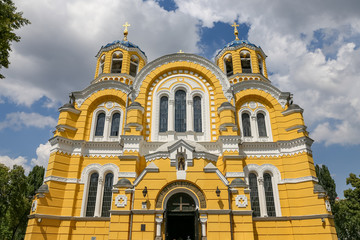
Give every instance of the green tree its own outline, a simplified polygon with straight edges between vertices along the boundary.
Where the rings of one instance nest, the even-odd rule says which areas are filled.
[[[325,165],[320,165],[322,166],[316,165],[315,168],[316,174],[318,178],[319,182],[318,182],[324,189],[327,193],[333,212],[334,214],[334,210],[333,207],[337,196],[336,189],[336,185],[334,179],[333,179],[327,166]]]
[[[37,189],[43,184],[43,180],[45,172],[45,168],[41,166],[36,165],[31,171],[28,176],[28,196],[32,197],[33,196],[34,196]]]
[[[360,240],[360,179],[355,174],[351,173],[349,177],[345,180],[347,184],[351,184],[352,189],[348,189],[344,191],[344,195],[345,199],[337,201],[335,204],[336,209],[335,222],[337,229],[337,233],[339,238],[343,240]]]
[[[30,24],[30,21],[22,17],[23,12],[18,12],[16,7],[12,0],[0,0],[0,71],[2,67],[8,68],[9,64],[10,64],[9,59],[9,54],[11,50],[11,41],[19,42],[21,38],[13,32],[17,29],[25,25]],[[5,77],[1,73],[0,75],[0,79]]]

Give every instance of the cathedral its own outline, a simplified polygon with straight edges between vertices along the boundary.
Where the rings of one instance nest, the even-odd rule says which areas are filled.
[[[97,60],[94,78],[85,89],[71,93],[69,102],[59,108],[59,117],[54,136],[49,141],[52,146],[45,178],[32,203],[25,239],[142,240],[228,240],[337,239],[331,208],[325,191],[317,182],[311,148],[313,141],[309,136],[302,115],[303,109],[292,101],[292,94],[277,89],[268,78],[265,53],[259,46],[238,38],[237,24],[233,23],[235,39],[220,50],[212,61],[198,55],[182,52],[166,55],[149,62],[142,48],[127,40],[129,23],[125,23],[124,40],[118,40],[101,47],[96,56]]]

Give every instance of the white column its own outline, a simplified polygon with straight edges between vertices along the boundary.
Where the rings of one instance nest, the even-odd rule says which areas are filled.
[[[103,177],[101,176],[99,176],[98,184],[97,189],[96,202],[95,207],[94,216],[97,217],[101,216],[101,206],[100,208],[102,199],[103,185]]]
[[[175,102],[174,99],[169,99],[168,112],[168,131],[174,131],[175,114],[175,110],[174,106]]]
[[[103,140],[106,141],[108,140],[110,135],[111,122],[112,118],[111,120],[111,115],[107,115],[105,118],[104,129],[103,136]]]
[[[187,116],[185,117],[187,118],[186,131],[194,131],[193,114],[193,100],[187,100],[187,105],[186,112]]]
[[[156,218],[156,225],[157,223],[156,232],[156,236],[155,240],[160,240],[162,239],[161,234],[161,225],[163,221],[163,218]]]
[[[202,239],[203,240],[207,239],[206,236],[206,226],[207,218],[200,218],[201,225]]]
[[[260,212],[260,216],[262,217],[267,216],[266,201],[264,187],[264,180],[262,176],[258,177],[258,190],[259,198]]]
[[[250,117],[251,134],[253,141],[257,141],[259,135],[258,132],[257,125],[257,121],[256,116],[252,114]]]

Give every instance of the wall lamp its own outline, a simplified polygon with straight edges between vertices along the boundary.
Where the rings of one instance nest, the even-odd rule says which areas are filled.
[[[221,197],[220,196],[221,191],[220,190],[217,186],[216,193],[217,197]]]
[[[148,192],[146,185],[142,192],[144,197],[146,197],[146,196]]]

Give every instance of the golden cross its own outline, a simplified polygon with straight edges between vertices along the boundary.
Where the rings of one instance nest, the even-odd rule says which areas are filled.
[[[185,53],[180,49],[178,53]]]
[[[238,32],[237,27],[240,25],[236,24],[236,23],[235,21],[233,25],[230,26],[234,27],[234,33],[236,38],[235,39],[235,40],[239,40],[238,36]]]
[[[125,31],[128,31],[127,27],[128,27],[132,26],[127,22],[122,26],[125,27]]]
[[[128,29],[126,28],[130,26],[130,23],[129,25],[127,21],[123,26],[124,28],[125,26],[124,35],[124,39],[122,40],[127,41]]]

